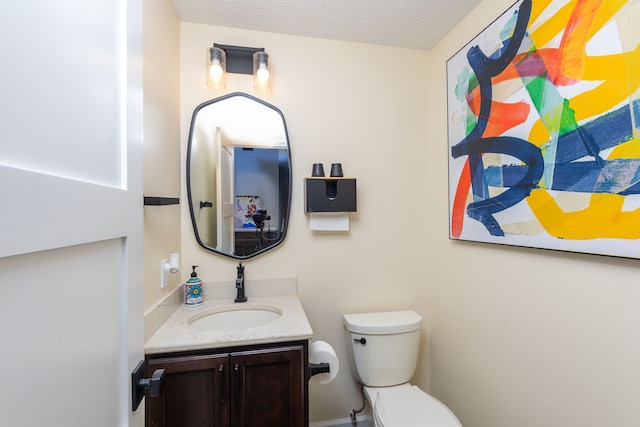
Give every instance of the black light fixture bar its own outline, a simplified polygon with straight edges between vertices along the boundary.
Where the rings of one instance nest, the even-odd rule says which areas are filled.
[[[144,206],[160,206],[175,205],[179,204],[179,198],[164,197],[148,196],[144,196]]]
[[[226,54],[226,71],[230,73],[253,74],[253,54],[256,52],[264,52],[264,48],[258,48],[237,46],[214,43],[214,47],[224,50]]]

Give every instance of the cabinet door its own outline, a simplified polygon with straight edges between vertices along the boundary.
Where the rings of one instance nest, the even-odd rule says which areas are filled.
[[[228,427],[229,423],[229,353],[224,354],[172,357],[148,360],[147,372],[151,373],[157,369],[165,369],[165,385],[162,394],[157,397],[146,396],[146,427]]]
[[[231,377],[231,427],[303,427],[305,423],[304,353],[302,345],[277,348],[231,353],[230,361]]]

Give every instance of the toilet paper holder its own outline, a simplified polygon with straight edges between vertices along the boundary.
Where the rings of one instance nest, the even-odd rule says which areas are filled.
[[[313,377],[315,375],[323,373],[330,373],[330,367],[329,363],[309,363],[309,377]]]
[[[313,341],[309,347],[309,356],[307,361],[308,365],[308,379],[321,384],[325,384],[330,382],[336,377],[339,370],[339,361],[332,346],[326,342],[322,341]]]

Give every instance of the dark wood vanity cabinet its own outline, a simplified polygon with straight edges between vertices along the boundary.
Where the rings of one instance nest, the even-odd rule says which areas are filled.
[[[147,355],[147,375],[158,369],[165,369],[166,376],[164,390],[159,397],[146,396],[146,427],[153,427],[275,427],[304,427],[308,426],[307,341],[301,341],[265,346],[241,347],[211,350],[204,352],[171,353],[162,355]]]
[[[260,237],[257,232],[252,230],[253,231],[235,231],[235,249],[234,254],[240,256],[245,256],[250,255],[254,253],[260,249]]]
[[[305,427],[306,404],[305,361],[304,352],[301,346],[280,348],[244,351],[230,354],[231,385],[230,418],[232,427],[274,426]]]

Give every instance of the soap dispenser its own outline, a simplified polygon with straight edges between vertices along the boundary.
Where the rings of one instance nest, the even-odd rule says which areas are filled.
[[[188,307],[200,306],[203,302],[203,294],[202,281],[197,277],[196,268],[199,266],[192,266],[192,271],[190,279],[188,279],[184,286],[185,288],[185,305]]]

